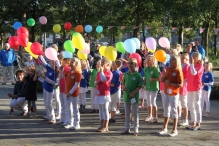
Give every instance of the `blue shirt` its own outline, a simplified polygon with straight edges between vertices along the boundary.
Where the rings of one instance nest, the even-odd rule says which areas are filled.
[[[142,85],[143,83],[144,72],[144,68],[142,68],[140,72],[140,73],[142,77]]]
[[[57,72],[51,68],[51,67],[48,63],[46,66],[46,71],[47,69],[46,73],[46,77],[55,82],[58,76]],[[43,88],[48,92],[53,92],[54,88],[54,84],[51,84],[44,80],[43,84]]]
[[[205,83],[209,83],[214,82],[214,77],[212,73],[213,72],[204,72],[202,76],[202,82]],[[211,86],[207,85],[204,85],[203,90],[207,91],[211,90]]]
[[[80,87],[87,88],[88,87],[89,79],[89,74],[85,68],[83,71],[82,69],[82,76],[85,78],[81,79],[80,83]]]
[[[205,57],[205,52],[204,48],[200,45],[199,47],[198,45],[198,51],[201,55],[203,60]],[[189,55],[191,57],[192,57],[192,53],[196,51],[192,50]]]
[[[111,95],[114,94],[119,91],[121,85],[120,78],[120,71],[118,70],[116,70],[112,72],[113,76],[111,82],[111,84],[114,84],[114,87],[110,87],[110,93]]]
[[[124,74],[128,72],[129,71],[128,67],[122,67],[121,70],[122,73]]]
[[[13,66],[13,62],[16,60],[16,56],[13,49],[9,49],[7,52],[4,48],[2,51],[1,49],[0,55],[0,59],[2,66]]]

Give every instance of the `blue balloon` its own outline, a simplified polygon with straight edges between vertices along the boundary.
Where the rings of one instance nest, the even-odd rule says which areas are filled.
[[[137,38],[132,38],[132,39],[136,44],[136,49],[140,49],[140,40]]]
[[[92,30],[92,26],[90,25],[86,25],[85,28],[85,32],[90,33]]]
[[[125,39],[124,46],[125,50],[130,53],[131,53],[131,54],[136,52],[136,45],[135,41],[134,41],[131,39],[127,39],[126,41]]]
[[[22,23],[20,22],[15,22],[13,26],[15,30],[16,30],[21,27],[22,27]]]
[[[69,52],[65,51],[64,50],[63,57],[66,58],[72,58],[73,56],[73,54]]]
[[[101,26],[97,26],[96,29],[97,32],[100,33],[103,31],[103,27]]]
[[[164,63],[165,64],[167,64],[170,60],[170,55],[168,54],[166,54],[166,59]]]

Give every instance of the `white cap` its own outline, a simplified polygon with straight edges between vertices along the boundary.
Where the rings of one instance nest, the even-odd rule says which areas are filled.
[[[4,45],[10,47],[10,45],[11,44],[7,43]]]

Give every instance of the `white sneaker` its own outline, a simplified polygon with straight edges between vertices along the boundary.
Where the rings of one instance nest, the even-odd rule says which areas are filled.
[[[119,114],[120,112],[120,110],[116,110],[116,114]]]
[[[185,126],[189,125],[189,124],[188,120],[184,120],[180,123],[178,124],[181,126]]]
[[[80,129],[80,126],[73,126],[68,129],[72,130]]]
[[[163,131],[157,132],[161,135],[167,134],[168,130],[166,129],[161,130]]]
[[[73,126],[71,125],[68,125],[64,126],[64,128],[69,129]]]
[[[61,116],[54,117],[56,118],[56,120],[60,120]]]
[[[169,136],[174,137],[178,135],[178,131],[177,131],[170,133]]]

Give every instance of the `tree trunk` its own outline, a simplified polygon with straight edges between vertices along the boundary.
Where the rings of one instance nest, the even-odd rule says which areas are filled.
[[[23,52],[24,49],[21,45],[19,48],[18,55],[19,55],[21,59],[21,63],[23,67],[24,65],[24,50]],[[26,21],[26,13],[25,11],[21,17],[21,21],[23,24],[24,27],[26,25],[24,25]]]
[[[140,39],[140,33],[139,33],[141,21],[142,21],[140,14],[139,7],[140,9],[140,3],[141,2],[137,1],[136,15],[136,22],[135,26],[137,26],[136,30],[135,28],[133,32],[133,37],[135,37],[139,39]]]
[[[208,57],[208,36],[209,30],[210,22],[206,22],[206,28],[205,26],[206,29],[203,35],[204,35],[203,46],[206,52],[206,57]]]
[[[214,55],[217,56],[217,34],[215,34],[214,37]],[[218,16],[215,16],[215,28],[219,28],[217,27],[218,25]]]
[[[179,35],[178,39],[178,43],[182,46],[183,49],[183,34],[184,26],[180,25],[179,32],[178,36]]]
[[[144,22],[142,22],[142,30],[143,40],[141,41],[145,42],[145,29]]]

